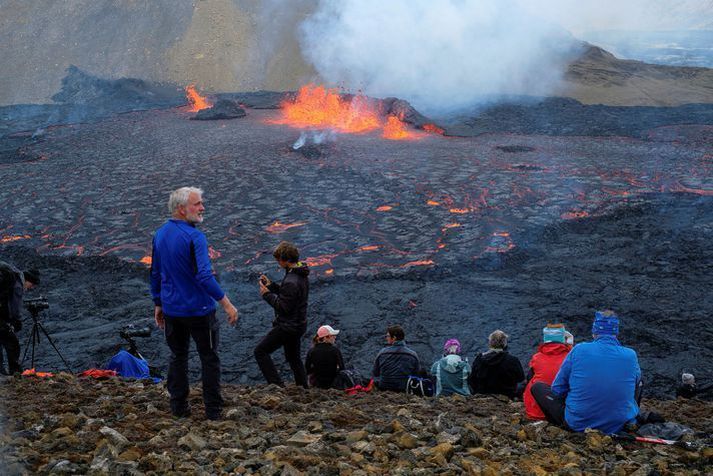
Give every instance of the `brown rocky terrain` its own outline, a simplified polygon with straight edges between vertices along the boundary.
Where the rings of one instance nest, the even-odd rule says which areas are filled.
[[[191,3],[162,0],[147,2],[97,0],[74,0],[70,2],[31,2],[8,0],[3,3],[3,13],[0,17],[0,51],[4,66],[0,71],[0,105],[50,102],[69,66],[74,65],[96,76],[112,79],[131,77],[184,85],[195,83],[208,92],[251,91],[261,89],[282,91],[295,90],[307,82],[320,80],[313,67],[304,58],[300,48],[298,28],[303,19],[315,8],[316,0],[291,1],[289,8],[277,7],[274,2],[245,0],[204,0]],[[567,68],[562,87],[552,95],[570,97],[586,104],[672,106],[689,103],[713,103],[713,73],[710,69],[660,66],[619,59],[600,48],[584,48],[584,54]]]
[[[713,69],[690,67],[675,67],[649,64],[638,61],[620,59],[600,48],[589,45],[578,59],[570,64],[565,74],[564,96],[574,98],[585,104],[600,104],[626,106],[674,106],[692,103],[713,103]]]
[[[3,474],[226,474],[230,473],[275,475],[308,474],[568,474],[712,474],[713,448],[705,447],[713,427],[713,403],[697,401],[644,401],[644,406],[696,430],[693,440],[701,445],[690,451],[679,447],[622,442],[596,432],[574,435],[542,422],[534,423],[524,419],[522,404],[494,397],[457,397],[433,399],[388,393],[372,393],[349,397],[336,390],[323,391],[259,386],[225,386],[225,420],[218,422],[204,421],[199,388],[191,389],[192,417],[176,420],[169,415],[165,385],[123,380],[94,381],[60,373],[52,379],[8,378],[0,386],[0,396],[7,404],[2,419],[1,450],[4,463]]]

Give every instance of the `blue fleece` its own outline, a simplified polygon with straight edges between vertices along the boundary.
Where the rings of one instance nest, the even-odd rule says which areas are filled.
[[[170,218],[154,235],[153,242],[151,277],[151,293],[155,304],[162,307],[165,315],[171,317],[180,317],[203,316],[215,310],[217,301],[221,300],[225,295],[212,273],[206,237],[203,233],[187,222]],[[194,250],[194,259],[191,253],[191,242]]]
[[[587,428],[597,429],[608,434],[620,431],[628,422],[632,422],[639,413],[639,409],[635,400],[635,389],[641,377],[641,372],[635,351],[620,344],[615,336],[599,336],[595,341],[576,345],[564,360],[552,385],[552,393],[566,397],[565,421],[573,431],[583,431]]]

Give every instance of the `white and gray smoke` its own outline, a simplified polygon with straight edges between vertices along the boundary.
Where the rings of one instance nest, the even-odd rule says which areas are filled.
[[[379,0],[322,0],[315,13],[302,24],[303,53],[326,82],[377,96],[394,95],[411,101],[416,107],[426,111],[466,106],[486,96],[506,94],[546,95],[556,85],[562,70],[562,59],[572,45],[571,37],[560,27],[535,17],[512,0],[435,0],[421,1],[397,0],[386,2]]]
[[[468,106],[492,95],[548,95],[557,90],[567,64],[575,56],[580,45],[569,32],[579,33],[591,29],[656,27],[661,15],[650,12],[657,5],[663,8],[663,0],[443,0],[318,0],[315,10],[301,25],[301,39],[303,55],[330,86],[338,86],[376,96],[397,96],[408,100],[425,113]],[[677,0],[681,16],[696,6],[706,11],[712,0]]]

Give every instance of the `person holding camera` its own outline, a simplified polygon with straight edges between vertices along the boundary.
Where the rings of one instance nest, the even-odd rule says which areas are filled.
[[[8,362],[8,375],[23,372],[19,361],[20,355],[20,345],[16,333],[22,329],[21,311],[24,292],[40,284],[40,275],[38,270],[32,269],[21,271],[9,263],[0,261],[0,371],[2,371],[2,349],[6,351]]]
[[[271,282],[264,274],[259,277],[259,288],[262,298],[274,308],[273,327],[255,348],[254,354],[259,367],[268,383],[285,386],[271,358],[271,354],[282,346],[284,349],[285,357],[291,368],[296,384],[305,388],[308,387],[306,372],[301,357],[301,340],[307,328],[307,310],[309,290],[309,267],[304,263],[299,262],[299,250],[291,243],[283,241],[274,250],[273,255],[279,266],[286,271],[281,284]]]
[[[238,311],[221,288],[212,272],[206,237],[195,225],[203,222],[204,207],[201,188],[183,187],[170,193],[168,205],[171,217],[155,234],[152,242],[151,291],[155,306],[154,318],[159,328],[164,329],[167,343],[171,351],[167,381],[171,410],[175,417],[185,417],[190,415],[188,370],[188,356],[191,337],[195,343],[202,365],[201,373],[206,417],[211,420],[220,420],[223,402],[220,391],[220,361],[218,355],[219,326],[216,317],[216,302],[220,303],[226,313],[229,324],[234,325],[238,317]]]

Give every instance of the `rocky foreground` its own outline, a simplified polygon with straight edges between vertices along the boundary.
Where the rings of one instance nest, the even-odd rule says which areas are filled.
[[[713,403],[698,401],[645,401],[645,406],[697,430],[693,440],[702,446],[693,452],[679,447],[615,441],[601,433],[571,434],[543,422],[533,423],[523,417],[522,403],[487,397],[427,399],[387,393],[372,393],[349,397],[338,391],[303,390],[296,388],[225,386],[225,420],[216,423],[204,420],[199,388],[191,389],[192,417],[181,419],[170,417],[165,385],[119,380],[97,381],[60,374],[52,379],[12,378],[0,383],[0,397],[5,404],[0,439],[4,474],[38,473],[93,474],[152,474],[172,472],[190,474],[258,473],[263,474],[496,474],[580,474],[589,472],[612,474],[712,474],[713,456],[709,436],[713,428]]]

